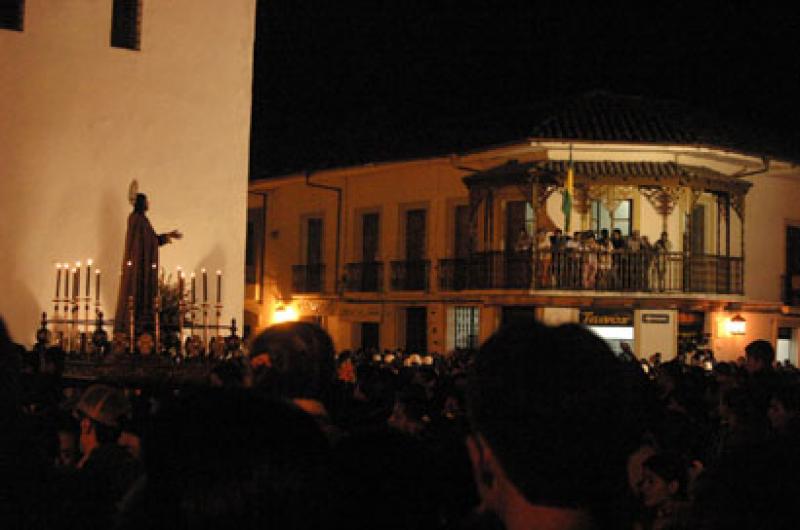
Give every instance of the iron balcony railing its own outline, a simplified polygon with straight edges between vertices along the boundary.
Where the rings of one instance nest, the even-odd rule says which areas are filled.
[[[379,292],[383,290],[383,262],[358,262],[360,263],[346,263],[345,270],[346,277],[345,282],[345,290],[353,292]]]
[[[466,258],[439,260],[439,284],[442,291],[499,289],[576,290],[638,292],[743,294],[742,258],[736,257],[685,254],[681,252],[639,252],[621,251],[605,252],[566,250],[537,252],[488,252],[478,253]]]
[[[413,261],[391,261],[391,289],[397,291],[427,291],[429,287],[430,260],[415,260]]]
[[[325,264],[310,264],[308,265],[293,265],[292,270],[293,274],[292,281],[292,290],[296,293],[323,293],[325,269]]]

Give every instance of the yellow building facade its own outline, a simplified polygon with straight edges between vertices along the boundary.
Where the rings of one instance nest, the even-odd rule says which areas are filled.
[[[702,336],[719,359],[736,359],[747,342],[756,338],[787,341],[783,348],[796,363],[795,332],[800,325],[785,297],[786,229],[791,226],[792,202],[800,199],[797,168],[791,163],[712,145],[566,138],[549,135],[458,155],[382,162],[286,175],[250,182],[248,264],[245,312],[250,332],[287,317],[318,321],[331,333],[339,349],[374,348],[447,352],[481,343],[507,319],[530,315],[550,323],[583,322],[617,346],[626,341],[640,357],[659,352],[665,360],[676,356],[683,336]],[[654,242],[666,231],[670,252],[642,256],[555,251],[546,245],[554,228],[566,228],[563,192],[570,167],[574,177],[570,232],[618,226],[629,234],[634,231]],[[547,231],[539,243],[519,246],[520,227],[529,235]],[[746,320],[745,334],[731,333],[730,321],[738,315]],[[607,279],[601,279],[604,258]]]

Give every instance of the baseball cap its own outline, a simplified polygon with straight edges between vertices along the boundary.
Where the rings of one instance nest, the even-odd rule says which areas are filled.
[[[129,417],[131,413],[131,404],[121,390],[105,385],[96,384],[88,387],[79,400],[76,406],[77,410],[89,418],[97,422],[110,427],[120,427],[122,418]]]

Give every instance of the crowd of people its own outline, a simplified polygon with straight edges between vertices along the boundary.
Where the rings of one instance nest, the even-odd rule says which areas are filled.
[[[63,356],[53,347],[32,363],[31,353],[13,343],[0,324],[0,436],[0,515],[9,528],[217,528],[576,529],[787,528],[795,525],[800,414],[800,377],[795,369],[775,365],[774,349],[766,340],[748,344],[741,363],[716,363],[710,368],[679,360],[647,362],[617,357],[600,338],[578,325],[549,326],[532,321],[512,323],[498,330],[478,351],[456,351],[444,356],[415,353],[362,351],[336,353],[328,333],[314,324],[299,322],[271,326],[250,342],[248,355],[216,364],[204,385],[178,388],[157,383],[135,386],[66,382],[61,376]]]
[[[670,289],[669,264],[672,245],[665,231],[654,243],[636,229],[625,237],[620,229],[602,229],[598,232],[591,230],[574,232],[572,236],[563,233],[560,228],[549,234],[541,230],[535,243],[525,229],[521,229],[512,251],[519,256],[529,255],[535,247],[537,258],[537,284],[543,287],[578,289],[602,289],[625,290],[662,291]]]

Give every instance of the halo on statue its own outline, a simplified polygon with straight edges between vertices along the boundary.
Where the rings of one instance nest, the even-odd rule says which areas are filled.
[[[136,197],[139,191],[139,187],[137,179],[133,179],[129,185],[128,194],[128,199],[132,207],[135,205]]]

